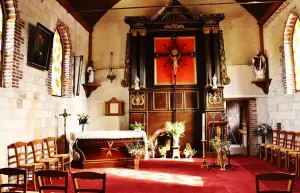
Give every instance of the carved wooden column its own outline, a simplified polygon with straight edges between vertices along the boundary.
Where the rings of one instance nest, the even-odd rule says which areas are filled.
[[[130,55],[131,61],[131,80],[130,82],[131,88],[134,88],[135,84],[134,82],[137,75],[137,68],[139,61],[137,57],[138,55],[138,30],[135,29],[130,31],[131,35],[132,36],[130,46],[131,44],[131,57]]]
[[[217,79],[217,85],[219,88],[222,84],[221,77],[221,68],[220,48],[219,31],[220,30],[219,27],[212,27],[213,37],[213,55],[214,71],[215,75],[216,73]]]
[[[204,38],[205,48],[205,58],[206,74],[206,87],[209,87],[213,85],[211,85],[212,75],[211,58],[211,54],[210,37],[211,28],[209,27],[203,27]]]
[[[139,36],[140,34],[139,41],[139,64],[140,86],[142,88],[146,88],[146,74],[145,70],[146,60],[146,36],[146,29],[139,29]]]

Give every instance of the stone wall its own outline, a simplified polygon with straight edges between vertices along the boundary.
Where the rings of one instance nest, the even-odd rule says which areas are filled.
[[[288,60],[290,54],[288,50],[284,49],[284,41],[288,40],[283,35],[287,35],[286,31],[286,25],[289,17],[291,13],[295,13],[300,14],[300,1],[296,0],[288,0],[274,15],[270,21],[264,26],[264,40],[266,53],[269,59],[269,63],[270,77],[272,80],[269,91],[268,100],[268,108],[269,118],[268,122],[276,129],[276,123],[282,123],[282,130],[296,131],[300,131],[300,93],[293,93],[293,90],[289,84],[288,78],[290,78],[285,70],[284,65],[289,65],[289,62],[293,62]]]
[[[10,9],[15,5],[15,12],[16,20],[10,24],[15,27],[14,31],[10,28],[6,28],[8,35],[14,37],[14,41],[10,40],[6,45],[5,49],[15,54],[6,55],[15,57],[17,58],[9,58],[4,61],[4,67],[13,66],[12,73],[8,72],[8,76],[4,76],[5,86],[11,88],[0,88],[0,167],[5,167],[7,164],[7,145],[17,141],[28,141],[37,138],[42,138],[48,136],[55,136],[57,126],[59,136],[63,134],[63,117],[54,118],[60,113],[62,113],[65,108],[71,115],[67,120],[67,132],[80,130],[77,119],[77,113],[87,113],[87,102],[83,88],[81,86],[81,92],[79,97],[65,98],[51,96],[48,92],[46,82],[48,75],[48,71],[43,71],[27,66],[28,38],[33,34],[29,34],[30,26],[35,26],[39,22],[50,30],[54,32],[58,21],[62,21],[69,28],[72,45],[72,52],[76,55],[84,55],[84,64],[86,63],[88,55],[88,32],[79,24],[74,19],[70,14],[54,0],[39,1],[37,0],[17,0],[13,5],[12,0],[5,0]],[[14,77],[9,77],[14,73]],[[84,81],[84,76],[81,80]]]

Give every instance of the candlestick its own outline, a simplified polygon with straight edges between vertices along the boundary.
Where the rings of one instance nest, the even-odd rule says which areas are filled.
[[[202,160],[201,168],[207,168],[208,167],[207,162],[205,158],[205,153],[206,155],[205,148],[205,144],[206,140],[202,140],[203,149],[203,153]]]
[[[202,113],[202,140],[205,140],[205,113]]]

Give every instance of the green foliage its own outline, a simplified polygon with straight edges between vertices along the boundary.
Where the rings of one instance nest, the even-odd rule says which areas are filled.
[[[166,155],[167,151],[167,147],[165,146],[160,146],[158,150],[161,155]]]
[[[134,124],[130,124],[130,125],[129,129],[132,130],[144,130],[144,124],[135,122]]]
[[[218,137],[216,137],[210,141],[210,143],[214,150],[215,150],[221,154],[222,158],[223,159],[227,159],[227,153],[230,149],[230,141],[220,140],[220,138]]]
[[[184,150],[184,154],[188,156],[193,156],[198,152],[194,149],[192,149],[190,144],[188,143],[187,142],[186,147]]]
[[[180,137],[184,136],[185,126],[185,121],[181,122],[177,121],[175,123],[167,122],[165,124],[165,128],[166,128],[168,133],[172,135],[174,137]]]
[[[126,147],[129,153],[130,153],[132,157],[140,157],[145,154],[144,146],[138,141],[139,142],[133,143],[129,143],[125,144]]]

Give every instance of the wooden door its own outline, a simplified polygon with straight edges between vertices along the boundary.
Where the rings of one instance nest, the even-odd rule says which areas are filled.
[[[227,131],[228,139],[231,139],[231,143],[234,144],[241,144],[240,129],[242,128],[241,121],[241,106],[240,102],[236,101],[229,101],[226,103],[226,107],[228,122],[228,129]]]

